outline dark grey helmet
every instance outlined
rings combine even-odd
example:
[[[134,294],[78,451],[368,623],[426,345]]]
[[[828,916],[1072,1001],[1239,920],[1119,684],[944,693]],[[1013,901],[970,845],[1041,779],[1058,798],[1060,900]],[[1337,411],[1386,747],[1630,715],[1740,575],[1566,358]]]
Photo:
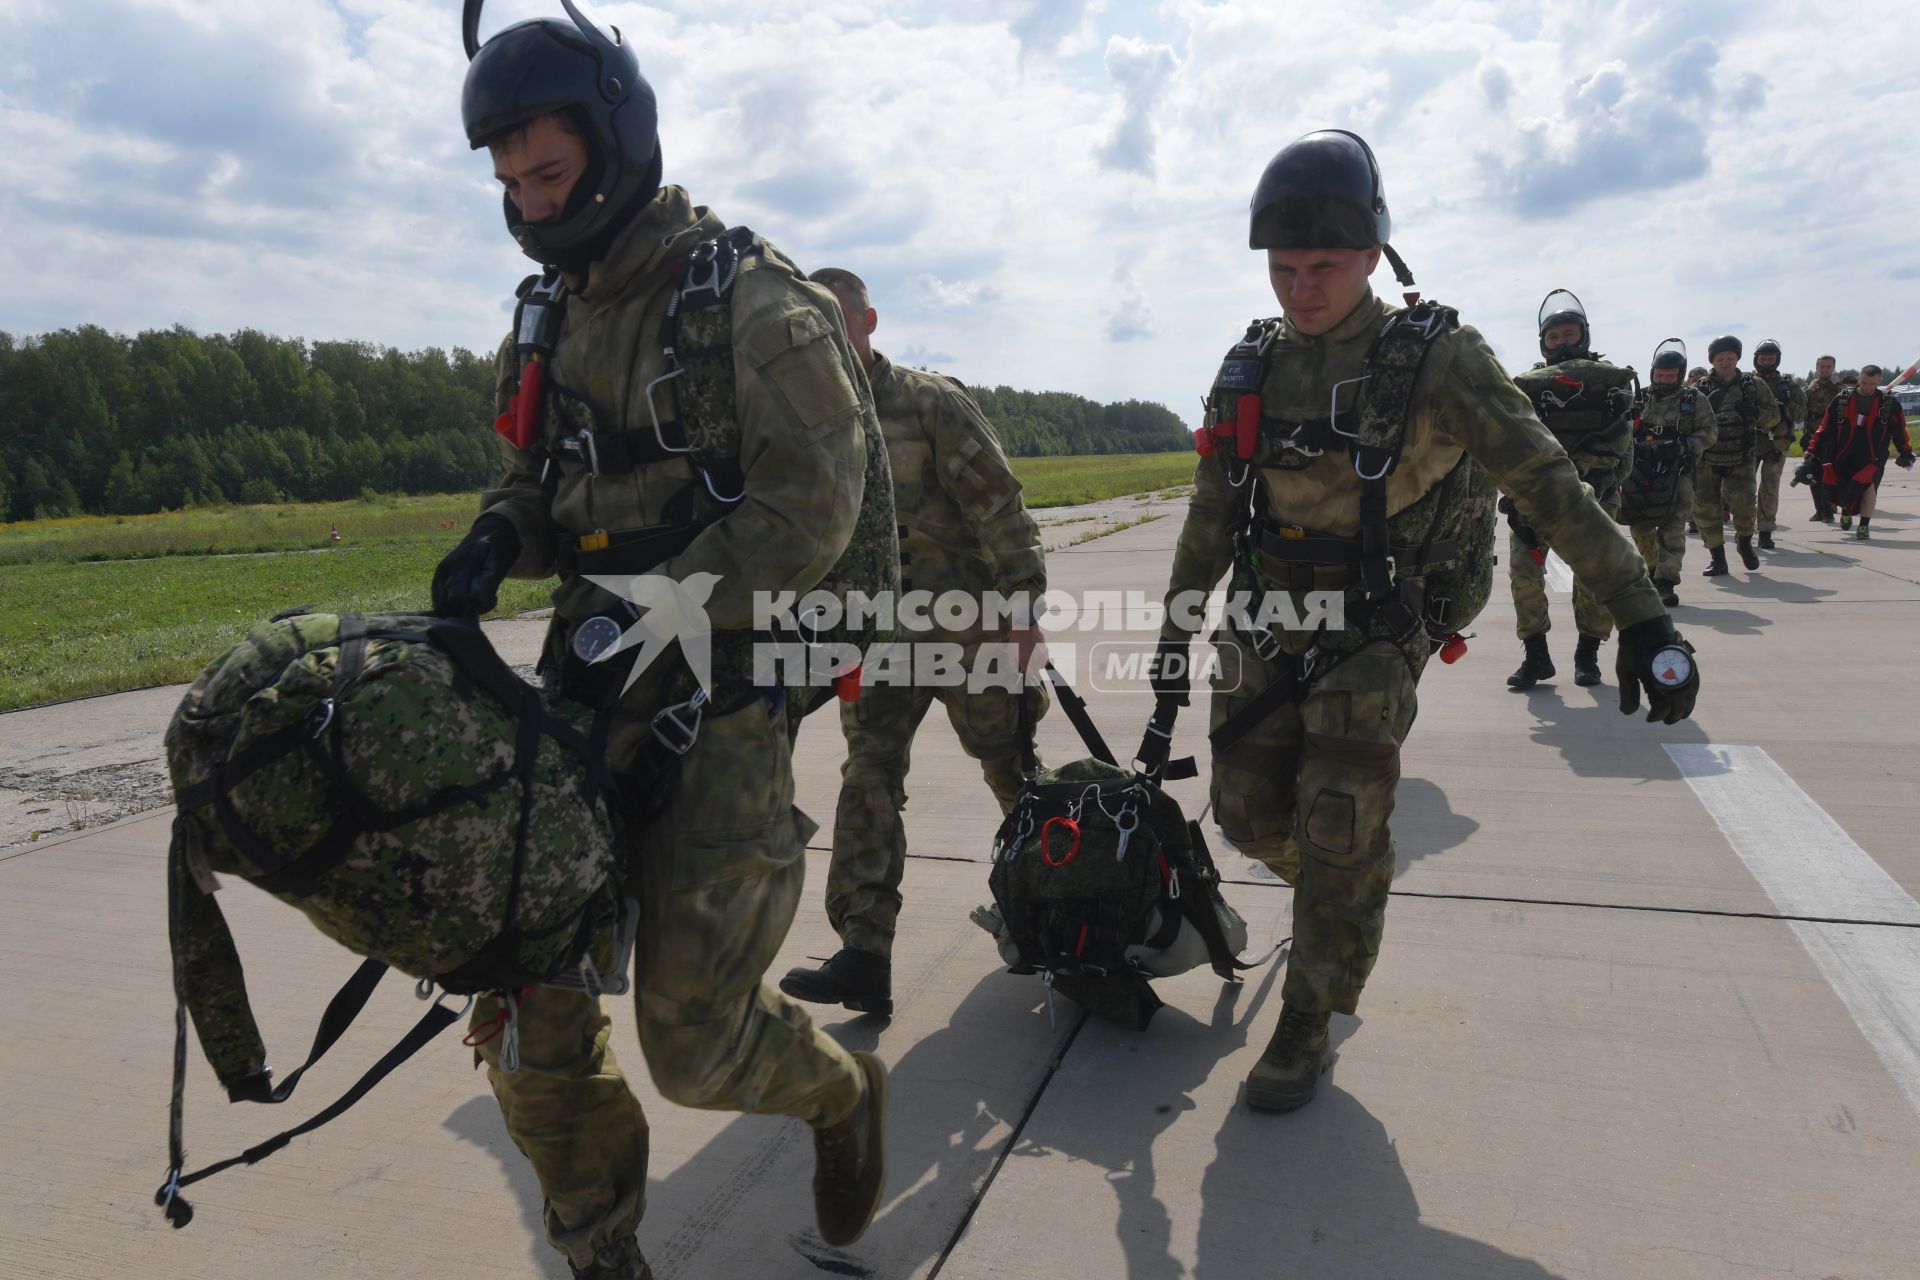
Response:
[[[1779,367],[1782,355],[1781,349],[1777,341],[1769,338],[1757,345],[1753,354],[1754,363],[1756,368],[1760,367],[1759,362],[1762,355],[1770,355],[1774,357],[1774,363],[1771,367]]]
[[[1713,339],[1708,346],[1708,352],[1710,361],[1723,351],[1732,351],[1738,359],[1744,352],[1743,343],[1736,336],[1728,334]]]
[[[1556,289],[1548,294],[1542,303],[1537,314],[1538,340],[1542,358],[1550,362],[1590,354],[1591,338],[1587,315],[1580,300],[1570,290]],[[1574,346],[1550,348],[1546,345],[1545,335],[1548,329],[1568,322],[1579,325],[1580,335]]]
[[[1678,338],[1665,339],[1657,348],[1650,363],[1650,370],[1673,369],[1679,372],[1683,382],[1689,365],[1684,341]]]
[[[560,216],[537,224],[525,222],[511,198],[503,196],[503,210],[509,230],[528,256],[549,266],[590,254],[658,192],[661,170],[656,99],[631,48],[616,28],[599,23],[585,9],[585,0],[560,0],[570,20],[532,19],[509,25],[481,45],[477,29],[484,0],[466,0],[462,20],[463,41],[470,60],[462,92],[462,114],[469,145],[477,151],[501,134],[548,113],[566,113],[585,129],[590,163]]]
[[[1389,242],[1391,223],[1377,160],[1365,140],[1347,130],[1319,130],[1304,135],[1278,151],[1263,171],[1250,204],[1250,249],[1382,248],[1401,285],[1411,288],[1415,281]]]

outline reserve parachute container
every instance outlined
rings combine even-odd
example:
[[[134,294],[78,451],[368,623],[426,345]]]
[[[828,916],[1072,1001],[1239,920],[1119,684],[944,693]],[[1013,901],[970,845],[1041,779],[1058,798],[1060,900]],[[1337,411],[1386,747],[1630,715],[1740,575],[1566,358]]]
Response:
[[[179,1189],[234,1162],[253,1162],[341,1110],[459,1014],[444,996],[519,991],[537,984],[622,993],[638,907],[624,895],[615,835],[615,803],[586,709],[551,699],[513,673],[473,622],[409,614],[341,615],[297,613],[264,623],[205,669],[189,689],[168,728],[165,749],[178,807],[169,857],[169,924],[177,1002],[171,1168],[157,1199],[178,1227],[192,1216]],[[407,1039],[332,1109],[232,1160],[183,1175],[180,1106],[188,1015],[210,1064],[232,1100],[284,1102],[301,1074],[340,1036],[389,966],[414,977],[423,1000],[443,991]],[[249,1003],[238,954],[216,898],[216,872],[246,881],[299,910],[318,930],[366,960],[329,1006],[309,1060],[275,1085]]]

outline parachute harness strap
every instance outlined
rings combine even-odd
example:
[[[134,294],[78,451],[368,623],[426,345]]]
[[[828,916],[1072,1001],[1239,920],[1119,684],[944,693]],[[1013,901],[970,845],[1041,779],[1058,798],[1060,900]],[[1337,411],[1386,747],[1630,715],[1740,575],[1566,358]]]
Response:
[[[646,390],[655,433],[667,447],[651,394],[655,385],[682,379],[674,389],[685,445],[673,451],[688,453],[710,496],[725,507],[734,506],[746,496],[740,460],[742,437],[736,410],[730,293],[745,260],[762,249],[759,240],[746,228],[734,228],[696,246],[676,270],[660,342],[670,371],[649,383]],[[715,476],[733,492],[723,494]]]

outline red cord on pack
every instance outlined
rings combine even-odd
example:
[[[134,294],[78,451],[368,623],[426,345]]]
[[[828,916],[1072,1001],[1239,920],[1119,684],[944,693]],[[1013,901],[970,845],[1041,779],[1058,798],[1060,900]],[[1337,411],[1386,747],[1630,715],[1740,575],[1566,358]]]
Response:
[[[1081,841],[1081,831],[1076,821],[1072,817],[1056,816],[1046,820],[1041,829],[1040,836],[1041,855],[1048,866],[1057,868],[1067,866],[1077,855]],[[1055,824],[1062,824],[1071,832],[1072,842],[1065,855],[1056,859],[1051,851],[1049,836]]]

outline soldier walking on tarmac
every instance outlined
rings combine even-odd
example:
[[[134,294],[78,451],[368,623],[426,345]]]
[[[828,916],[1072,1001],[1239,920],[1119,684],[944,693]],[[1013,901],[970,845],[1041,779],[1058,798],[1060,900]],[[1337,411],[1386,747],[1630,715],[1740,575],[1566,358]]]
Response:
[[[1762,439],[1769,440],[1780,420],[1778,401],[1770,388],[1737,367],[1744,350],[1738,337],[1723,335],[1709,343],[1710,371],[1695,384],[1707,397],[1716,419],[1716,437],[1705,453],[1695,483],[1694,520],[1711,561],[1702,576],[1715,577],[1729,573],[1724,544],[1724,514],[1731,510],[1742,564],[1749,571],[1759,569],[1759,559],[1753,544],[1758,462]]]
[[[1633,370],[1614,365],[1592,352],[1588,317],[1577,295],[1557,289],[1544,299],[1538,314],[1538,337],[1542,361],[1512,380],[1532,403],[1536,415],[1553,433],[1610,516],[1618,513],[1620,489],[1633,455],[1629,419],[1638,383]],[[1510,525],[1509,578],[1516,615],[1516,631],[1525,648],[1523,663],[1507,680],[1508,686],[1521,691],[1556,675],[1546,639],[1551,626],[1544,561],[1552,548],[1527,525],[1509,498],[1502,503]],[[1574,682],[1582,687],[1601,684],[1598,650],[1612,630],[1612,620],[1583,579],[1575,575],[1572,597],[1578,638],[1574,656]]]
[[[1816,361],[1813,376],[1804,384],[1805,405],[1800,442],[1804,455],[1809,448],[1831,401],[1845,390],[1836,375],[1836,359],[1831,355],[1821,355]],[[1823,482],[1816,478],[1807,481],[1814,508],[1814,521],[1830,524],[1834,521],[1831,495]]]
[[[569,20],[526,20],[478,43],[479,0],[468,0],[463,27],[470,62],[461,102],[469,144],[490,153],[509,231],[546,274],[523,285],[521,315],[500,351],[497,381],[505,478],[433,577],[434,610],[451,616],[489,611],[504,577],[559,578],[543,671],[569,696],[613,708],[607,760],[631,807],[664,796],[621,829],[642,912],[633,974],[638,1040],[656,1087],[682,1106],[801,1117],[814,1128],[816,1217],[822,1238],[843,1245],[863,1234],[883,1195],[885,1070],[873,1055],[849,1053],[761,980],[790,927],[804,880],[803,846],[815,827],[794,805],[787,700],[719,661],[750,633],[756,592],[810,591],[840,560],[863,509],[871,408],[834,300],[766,242],[728,229],[677,186],[662,186],[655,100],[626,35],[598,25],[567,0]],[[591,995],[537,986],[503,1012],[492,997],[477,1002],[472,1032],[512,1140],[532,1163],[542,1188],[547,1235],[577,1277],[634,1280],[651,1274],[634,1237],[647,1190],[648,1125],[612,1054],[609,1018]],[[681,660],[654,662],[621,689],[618,664],[596,662],[633,614],[591,578],[641,574],[706,588],[716,665],[710,695]],[[684,300],[682,334],[699,306],[707,345],[684,339],[678,356],[659,339],[671,303]],[[723,396],[738,447],[701,454]],[[544,335],[538,316],[563,306],[556,332]],[[713,268],[682,286],[683,263]]]
[[[907,849],[902,817],[913,737],[936,699],[943,705],[966,753],[979,761],[988,786],[1004,814],[1022,792],[1019,699],[1026,698],[1030,727],[1047,709],[1044,687],[1022,681],[1037,634],[1026,622],[1047,588],[1042,541],[993,428],[959,381],[896,364],[869,345],[879,318],[863,281],[849,270],[824,267],[809,278],[831,288],[840,305],[850,341],[867,372],[890,458],[901,547],[902,592],[928,592],[935,601],[956,592],[977,608],[961,615],[932,610],[933,628],[902,636],[901,642],[952,647],[959,671],[974,672],[999,652],[1002,681],[974,680],[950,685],[869,683],[839,712],[848,747],[837,808],[826,900],[828,918],[844,945],[822,966],[789,970],[779,985],[789,997],[883,1015],[892,1013],[891,956]],[[956,629],[933,621],[936,617],[975,617],[973,624]]]
[[[1807,412],[1807,391],[1800,381],[1783,370],[1781,349],[1774,339],[1766,339],[1756,347],[1753,359],[1755,376],[1774,393],[1779,416],[1768,438],[1760,443],[1756,501],[1757,511],[1758,547],[1763,550],[1773,550],[1782,475],[1785,461],[1796,439],[1795,425],[1803,421]]]
[[[1252,203],[1249,245],[1259,251],[1285,318],[1253,323],[1215,381],[1190,507],[1177,545],[1155,673],[1156,723],[1189,698],[1185,659],[1204,612],[1193,607],[1229,572],[1278,617],[1302,620],[1306,593],[1334,592],[1343,612],[1315,629],[1277,629],[1232,616],[1215,636],[1220,660],[1211,707],[1212,807],[1229,841],[1294,885],[1294,936],[1278,1026],[1246,1085],[1251,1107],[1287,1111],[1311,1100],[1326,1059],[1330,1014],[1353,1012],[1379,952],[1395,855],[1388,823],[1400,774],[1399,753],[1417,712],[1416,684],[1438,636],[1460,614],[1433,591],[1443,570],[1485,600],[1492,560],[1491,490],[1474,488],[1472,467],[1483,467],[1529,523],[1566,557],[1621,629],[1615,665],[1622,713],[1638,708],[1644,690],[1652,719],[1670,724],[1690,715],[1699,686],[1690,651],[1672,625],[1634,548],[1476,331],[1431,302],[1395,308],[1374,297],[1368,279],[1385,254],[1405,286],[1413,280],[1388,243],[1390,220],[1376,159],[1357,135],[1334,129],[1308,134],[1279,151],[1260,178]],[[1454,525],[1447,508],[1484,492],[1484,522]]]
[[[1686,351],[1680,339],[1666,339],[1654,353],[1648,381],[1637,404],[1633,424],[1633,466],[1623,486],[1619,519],[1629,526],[1664,603],[1670,609],[1678,605],[1677,589],[1686,545],[1686,515],[1693,503],[1693,477],[1699,460],[1717,430],[1703,393],[1684,382]]]

